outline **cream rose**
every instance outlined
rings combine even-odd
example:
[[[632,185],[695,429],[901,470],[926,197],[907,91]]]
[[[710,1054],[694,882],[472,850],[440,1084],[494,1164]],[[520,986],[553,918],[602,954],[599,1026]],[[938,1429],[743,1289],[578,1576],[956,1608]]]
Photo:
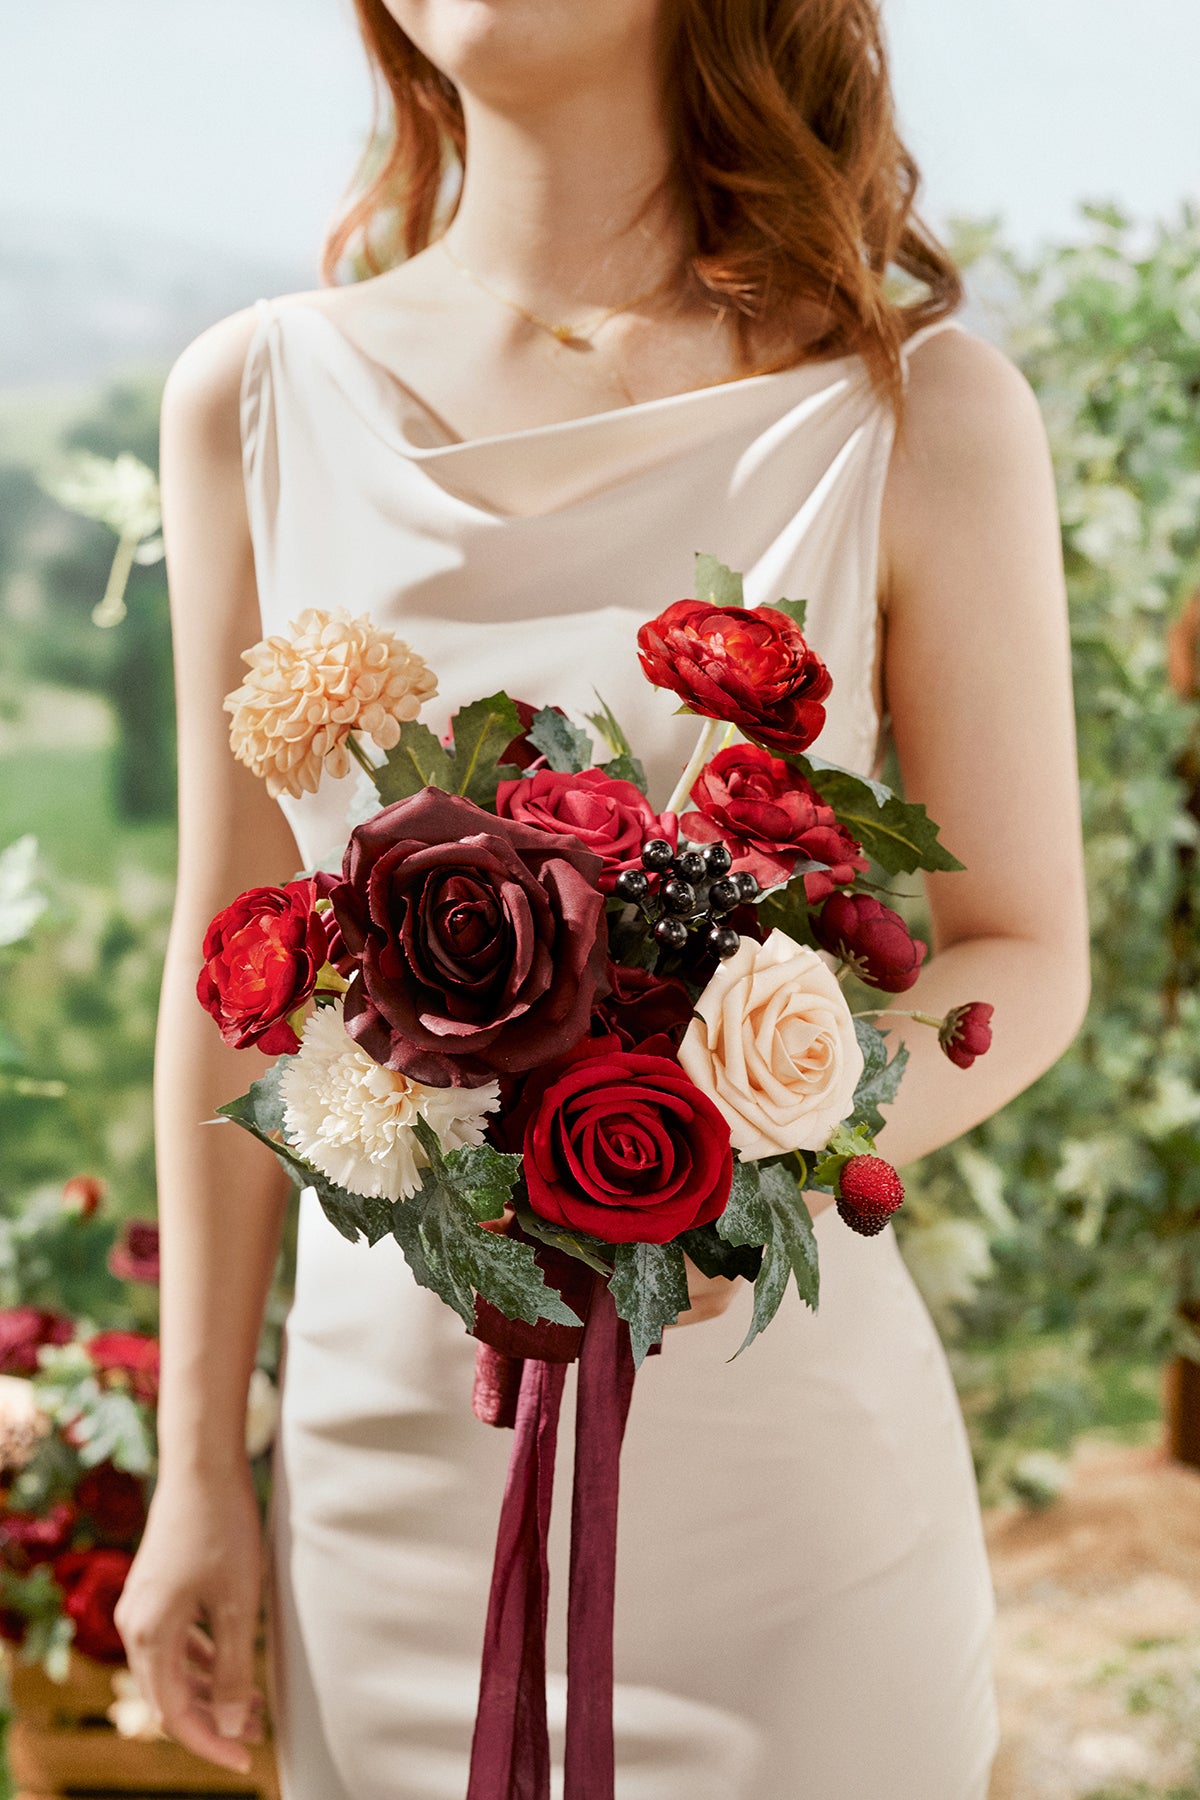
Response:
[[[681,1065],[695,1085],[712,1100],[730,1127],[733,1146],[744,1162],[792,1151],[822,1149],[839,1122],[848,1116],[864,1063],[849,1010],[838,982],[820,956],[776,929],[762,945],[743,937],[738,953],[721,963],[696,1004],[696,1013],[678,1053]]]

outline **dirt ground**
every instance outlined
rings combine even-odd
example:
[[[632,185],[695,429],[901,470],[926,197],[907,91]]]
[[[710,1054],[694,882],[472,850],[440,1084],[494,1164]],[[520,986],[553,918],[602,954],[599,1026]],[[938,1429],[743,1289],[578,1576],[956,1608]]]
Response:
[[[1200,1800],[1200,1473],[1169,1463],[1159,1450],[1087,1447],[1077,1454],[1068,1488],[1057,1504],[1041,1512],[1005,1511],[991,1514],[986,1524],[998,1599],[997,1652],[1004,1742],[991,1795],[999,1800]]]

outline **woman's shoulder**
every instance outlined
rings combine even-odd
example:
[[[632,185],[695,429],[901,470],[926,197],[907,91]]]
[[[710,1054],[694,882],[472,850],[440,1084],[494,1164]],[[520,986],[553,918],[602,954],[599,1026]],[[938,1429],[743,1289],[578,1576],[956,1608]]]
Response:
[[[987,456],[1013,438],[1021,440],[1041,432],[1041,417],[1036,396],[1021,369],[999,346],[966,328],[956,319],[941,329],[933,330],[908,351],[905,413],[901,444],[906,446],[911,460],[951,462],[971,451]]]

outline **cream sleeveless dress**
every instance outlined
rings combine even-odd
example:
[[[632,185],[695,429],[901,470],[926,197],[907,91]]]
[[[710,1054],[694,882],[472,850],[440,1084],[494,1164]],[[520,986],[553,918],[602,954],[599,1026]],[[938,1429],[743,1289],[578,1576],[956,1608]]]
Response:
[[[745,1284],[722,1320],[673,1332],[638,1377],[623,1460],[614,1696],[619,1800],[984,1800],[996,1735],[990,1665],[991,1596],[968,1446],[943,1352],[890,1232],[863,1241],[829,1211],[818,1220],[822,1305],[814,1317],[790,1294],[771,1330],[735,1363],[751,1300]],[[477,441],[451,441],[418,402],[311,303],[262,304],[242,383],[245,470],[264,632],[277,630],[305,607],[343,605],[395,627],[437,670],[441,694],[426,716],[439,732],[457,704],[496,690],[585,714],[602,694],[634,740],[661,805],[685,760],[696,728],[642,678],[634,655],[637,625],[690,590],[693,551],[705,549],[745,573],[749,603],[806,597],[809,636],[835,678],[821,755],[865,773],[874,765],[879,727],[872,696],[878,519],[894,424],[853,356]],[[396,1245],[346,1244],[308,1192],[301,1203],[297,1291],[290,1316],[272,1534],[275,1701],[285,1800],[463,1800],[496,1521],[511,1436],[476,1422],[470,1407],[474,1345],[451,1310],[414,1283]],[[357,783],[350,777],[284,806],[306,867],[327,861],[345,842]],[[551,1668],[562,1671],[570,1457],[560,1456],[552,1572]],[[560,1742],[565,1683],[551,1675],[551,1720]]]

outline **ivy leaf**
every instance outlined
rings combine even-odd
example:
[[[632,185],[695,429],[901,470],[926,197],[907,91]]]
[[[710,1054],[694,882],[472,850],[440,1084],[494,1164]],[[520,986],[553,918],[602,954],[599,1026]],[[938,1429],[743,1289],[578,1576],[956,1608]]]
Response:
[[[885,1122],[879,1107],[894,1101],[909,1058],[908,1047],[900,1042],[892,1059],[888,1060],[886,1035],[866,1019],[855,1019],[855,1030],[864,1059],[864,1069],[856,1088],[851,1119],[852,1124],[861,1122],[872,1134],[881,1131]]]
[[[429,728],[417,721],[402,724],[399,741],[386,755],[385,761],[374,771],[372,778],[384,807],[429,788],[434,786],[444,792],[452,791],[452,764],[450,755]]]
[[[636,1367],[640,1367],[651,1347],[661,1340],[663,1329],[690,1306],[684,1254],[677,1241],[665,1244],[621,1244],[617,1246],[614,1271],[609,1286],[618,1315],[628,1323]]]
[[[613,779],[632,783],[644,795],[648,792],[648,785],[643,764],[635,757],[622,753],[600,766],[603,773]]]
[[[921,803],[905,801],[881,784],[853,774],[814,756],[787,756],[785,760],[803,774],[865,850],[888,873],[910,873],[918,869],[950,872],[965,867],[938,841],[938,828]]]
[[[721,1237],[714,1223],[710,1223],[683,1233],[676,1241],[704,1275],[710,1278],[724,1277],[730,1280],[740,1275],[752,1282],[757,1278],[762,1262],[761,1249],[750,1246],[734,1246]]]
[[[526,735],[528,739],[546,758],[551,769],[557,772],[577,773],[594,765],[594,749],[588,734],[552,707],[546,707],[537,713]]]
[[[414,1128],[430,1163],[417,1194],[393,1207],[393,1232],[418,1283],[439,1295],[473,1330],[477,1292],[508,1316],[532,1324],[542,1319],[567,1326],[582,1323],[546,1280],[530,1246],[483,1228],[482,1221],[501,1218],[519,1177],[521,1156],[501,1153],[487,1145],[465,1146],[445,1154],[427,1122],[418,1118]]]
[[[782,612],[791,619],[802,632],[804,628],[808,602],[804,600],[796,600],[780,599],[770,603],[770,610]]]
[[[521,732],[521,721],[515,705],[505,692],[498,692],[492,696],[473,702],[456,713],[451,723],[453,749],[446,791],[466,798],[481,806],[494,805],[498,781],[506,774],[514,778],[521,774],[518,768],[501,770],[498,760],[506,748]]]
[[[328,1219],[347,1241],[356,1243],[361,1232],[372,1246],[392,1232],[393,1203],[387,1199],[356,1195],[338,1186],[294,1151],[283,1138],[283,1108],[279,1084],[285,1067],[293,1058],[280,1058],[244,1095],[216,1109],[219,1115],[236,1123],[272,1150],[278,1161],[298,1187],[313,1187]]]
[[[782,1165],[735,1164],[734,1182],[727,1208],[717,1223],[717,1231],[729,1244],[763,1246],[762,1266],[754,1286],[754,1305],[750,1328],[738,1355],[767,1327],[780,1305],[792,1277],[802,1300],[815,1310],[818,1299],[818,1256],[811,1218],[799,1184]]]
[[[712,555],[698,553],[695,558],[694,583],[695,599],[722,607],[744,607],[745,603],[742,575],[734,572]]]
[[[575,1233],[542,1219],[528,1207],[518,1203],[515,1209],[517,1218],[522,1230],[547,1245],[575,1258],[608,1280],[612,1273],[611,1247],[585,1234]]]

